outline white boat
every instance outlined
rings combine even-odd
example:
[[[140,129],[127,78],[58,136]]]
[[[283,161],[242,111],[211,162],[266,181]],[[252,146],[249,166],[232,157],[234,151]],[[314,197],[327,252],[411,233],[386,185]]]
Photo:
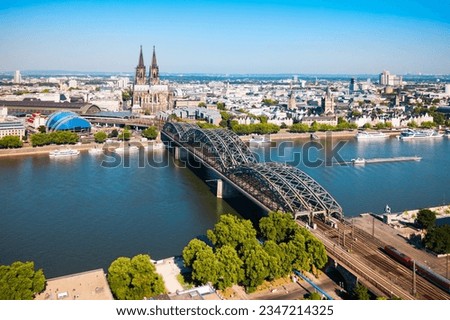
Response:
[[[359,157],[355,159],[351,159],[351,162],[355,165],[365,165],[366,161],[364,158],[361,158]]]
[[[388,135],[382,132],[374,132],[360,131],[355,135],[356,139],[360,140],[364,140],[381,139],[388,138]]]
[[[80,154],[80,151],[67,148],[68,149],[56,149],[50,152],[49,155],[51,157],[66,157],[78,155]]]
[[[403,131],[402,131],[399,137],[400,141],[401,140],[422,139],[437,138],[443,137],[443,134],[436,132],[438,131],[432,130],[416,130],[408,129]]]
[[[249,144],[252,145],[257,145],[270,144],[271,142],[270,136],[254,136],[249,140]]]

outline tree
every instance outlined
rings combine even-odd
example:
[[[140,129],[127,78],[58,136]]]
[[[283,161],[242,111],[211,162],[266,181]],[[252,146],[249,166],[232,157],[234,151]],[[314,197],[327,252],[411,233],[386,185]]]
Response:
[[[4,136],[4,137],[0,139],[0,148],[19,148],[23,146],[23,142],[21,140],[19,136]]]
[[[191,267],[197,257],[197,254],[202,251],[206,250],[208,246],[205,242],[198,239],[192,239],[184,249],[183,248],[182,254],[185,266],[187,267]]]
[[[156,269],[150,259],[149,255],[140,254],[135,256],[131,259],[127,257],[120,257],[113,261],[108,269],[108,281],[112,292],[115,297],[120,300],[140,300],[158,295],[165,291],[164,283],[161,276],[156,273]]]
[[[277,279],[286,275],[292,271],[291,265],[285,263],[286,259],[286,255],[284,251],[278,244],[271,240],[264,242],[263,249],[268,254],[269,258],[268,263],[268,277],[270,280]]]
[[[322,296],[317,292],[313,292],[311,293],[310,293],[308,297],[304,300],[322,300]]]
[[[217,102],[217,108],[218,110],[222,110],[222,111],[226,110],[225,105],[223,102]]]
[[[119,134],[118,130],[117,129],[113,129],[108,136],[111,138],[117,137]]]
[[[204,250],[199,251],[196,255],[196,258],[192,265],[192,279],[200,283],[201,284],[205,284],[209,282],[216,284],[218,280],[219,276],[219,262],[213,251],[211,247],[207,246]]]
[[[427,209],[420,209],[417,215],[416,222],[419,226],[420,228],[428,230],[431,227],[435,225],[436,217],[436,213],[431,210]]]
[[[158,136],[158,132],[156,127],[155,126],[151,126],[142,131],[142,136],[148,139],[153,140]]]
[[[217,280],[217,287],[222,290],[240,282],[244,279],[243,264],[242,260],[239,257],[235,249],[227,245],[225,245],[217,250],[216,255],[219,265],[218,275]]]
[[[198,107],[206,107],[206,103],[204,102],[199,102],[198,105]]]
[[[369,300],[370,298],[370,296],[367,288],[359,283],[355,286],[353,293],[354,299],[359,300]]]
[[[268,277],[269,273],[269,255],[263,249],[259,242],[254,239],[246,241],[243,245],[242,252],[242,260],[244,264],[244,275],[245,277],[243,283],[247,286],[247,291],[252,292],[256,289],[257,286],[262,284],[264,280]]]
[[[44,125],[42,125],[38,127],[38,131],[41,133],[46,133],[46,126]]]
[[[307,124],[301,123],[297,123],[295,124],[294,124],[290,127],[289,131],[295,133],[301,133],[308,132],[309,130],[309,126]]]
[[[244,220],[240,219],[233,215],[225,214],[220,216],[219,220],[215,225],[213,230],[208,230],[207,233],[208,239],[218,248],[227,245],[239,250],[239,247],[245,242],[256,238],[256,231],[253,226],[250,220]]]
[[[441,254],[450,254],[450,225],[443,225],[438,227],[434,227],[428,230],[424,240],[425,246],[429,249],[436,253]]]
[[[119,140],[124,140],[126,141],[130,140],[131,136],[131,133],[129,129],[125,128],[124,129],[117,137]]]
[[[34,298],[35,294],[42,292],[45,288],[46,280],[42,269],[35,271],[34,262],[26,262],[16,261],[9,266],[7,265],[0,265],[0,300],[30,300]]]
[[[103,143],[105,142],[107,138],[107,134],[106,133],[102,131],[98,131],[98,132],[94,134],[94,136],[95,142],[99,143]]]
[[[259,222],[259,226],[262,236],[268,240],[272,240],[276,243],[286,242],[293,236],[295,232],[299,227],[293,219],[291,214],[279,212],[269,212],[268,216],[261,218]]]

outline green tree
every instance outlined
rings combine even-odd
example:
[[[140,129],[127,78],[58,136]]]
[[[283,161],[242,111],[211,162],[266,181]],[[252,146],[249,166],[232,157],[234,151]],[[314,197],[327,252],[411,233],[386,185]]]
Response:
[[[125,128],[124,129],[118,136],[117,135],[118,140],[122,140],[126,141],[130,140],[131,136],[131,133],[129,129]]]
[[[411,121],[407,123],[407,126],[410,128],[417,128],[418,126],[416,122],[415,121]]]
[[[297,124],[293,124],[290,128],[289,131],[295,133],[304,133],[309,131],[309,126],[307,124],[301,123],[295,123]]]
[[[420,126],[421,128],[430,129],[435,127],[435,123],[431,121],[424,121],[426,122],[422,122]]]
[[[113,129],[108,136],[111,138],[113,138],[118,137],[119,133],[117,129]]]
[[[106,133],[102,131],[98,131],[98,132],[94,134],[94,136],[95,142],[99,143],[103,143],[105,142],[107,138],[107,134]]]
[[[426,235],[424,239],[425,246],[429,249],[436,253],[441,254],[450,254],[450,225],[443,225],[441,226],[432,228],[428,230]]]
[[[219,276],[219,271],[220,267],[219,262],[213,251],[211,247],[207,246],[204,250],[199,251],[196,255],[196,258],[192,265],[192,279],[197,282],[201,284],[205,284],[209,282],[216,284],[218,280]]]
[[[208,246],[205,242],[198,239],[192,239],[184,249],[183,248],[182,255],[185,266],[190,267],[191,267],[197,257],[197,254],[202,251],[207,250]]]
[[[355,286],[353,293],[353,295],[354,299],[359,300],[369,300],[370,298],[370,296],[367,288],[359,283]]]
[[[199,102],[198,105],[198,107],[206,107],[206,103],[204,102]]]
[[[215,246],[219,248],[225,245],[228,245],[238,250],[241,245],[248,240],[256,239],[256,231],[253,226],[250,220],[246,220],[240,219],[233,215],[229,214],[225,214],[220,216],[219,220],[215,225],[213,230],[208,230],[207,233],[208,238],[213,244]]]
[[[153,140],[158,136],[158,132],[156,127],[155,126],[151,126],[142,131],[142,136],[148,139]]]
[[[243,262],[239,257],[236,251],[232,246],[225,245],[217,250],[216,255],[219,265],[217,281],[217,287],[222,290],[240,282],[244,280]]]
[[[435,224],[436,218],[436,214],[434,211],[427,209],[420,209],[417,215],[416,222],[420,228],[428,230],[429,228],[434,226]]]
[[[46,126],[44,125],[42,125],[38,127],[38,131],[41,133],[46,133]]]
[[[0,148],[19,148],[23,146],[23,143],[19,136],[6,136],[0,139]]]
[[[17,261],[9,265],[0,265],[0,300],[32,300],[36,294],[42,292],[45,288],[46,280],[42,269],[35,271],[34,262],[25,262]]]
[[[269,276],[269,256],[267,252],[265,252],[259,242],[254,239],[244,242],[242,249],[242,257],[244,272],[244,278],[243,282],[247,288],[247,292],[253,292],[257,286],[262,284],[265,279]]]
[[[222,110],[222,111],[226,110],[225,105],[223,102],[217,102],[217,108],[218,110]]]
[[[304,300],[322,300],[322,296],[317,292],[313,292],[311,293],[310,293],[308,297]]]
[[[268,263],[268,277],[270,280],[279,278],[284,276],[288,274],[293,270],[290,264],[285,263],[286,259],[286,255],[284,250],[274,241],[269,240],[264,243],[263,247],[264,251],[268,254],[269,258]]]
[[[152,297],[162,293],[165,291],[164,283],[161,276],[156,273],[156,269],[150,259],[149,255],[140,254],[135,256],[131,259],[127,257],[120,257],[113,261],[108,269],[108,281],[112,292],[115,297],[120,300],[140,300]]]
[[[276,243],[287,242],[294,234],[299,227],[293,219],[292,215],[288,213],[278,212],[269,212],[268,216],[261,218],[259,222],[259,226],[262,236],[268,240],[272,240]]]

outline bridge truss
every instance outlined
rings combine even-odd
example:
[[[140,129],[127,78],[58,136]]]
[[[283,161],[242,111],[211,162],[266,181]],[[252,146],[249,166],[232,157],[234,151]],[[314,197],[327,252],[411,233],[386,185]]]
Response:
[[[258,163],[257,159],[248,147],[234,132],[224,129],[201,129],[196,125],[184,123],[166,122],[162,131],[181,146],[185,148],[221,173],[266,207],[276,211],[291,212],[294,217],[305,216],[311,217],[320,214],[329,217],[333,215],[339,218],[343,217],[343,210],[337,202],[320,184],[300,169],[285,164],[272,162]]]

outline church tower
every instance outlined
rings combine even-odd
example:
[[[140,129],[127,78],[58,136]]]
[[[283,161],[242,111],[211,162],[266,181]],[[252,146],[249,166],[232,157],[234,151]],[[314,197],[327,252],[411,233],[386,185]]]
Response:
[[[145,85],[146,83],[146,68],[144,64],[142,49],[142,45],[140,48],[140,53],[138,66],[136,67],[135,82],[134,84],[137,85]]]
[[[152,63],[150,69],[149,79],[150,85],[158,85],[159,83],[159,68],[157,64],[157,62],[155,50],[155,46],[153,46],[153,50]]]

